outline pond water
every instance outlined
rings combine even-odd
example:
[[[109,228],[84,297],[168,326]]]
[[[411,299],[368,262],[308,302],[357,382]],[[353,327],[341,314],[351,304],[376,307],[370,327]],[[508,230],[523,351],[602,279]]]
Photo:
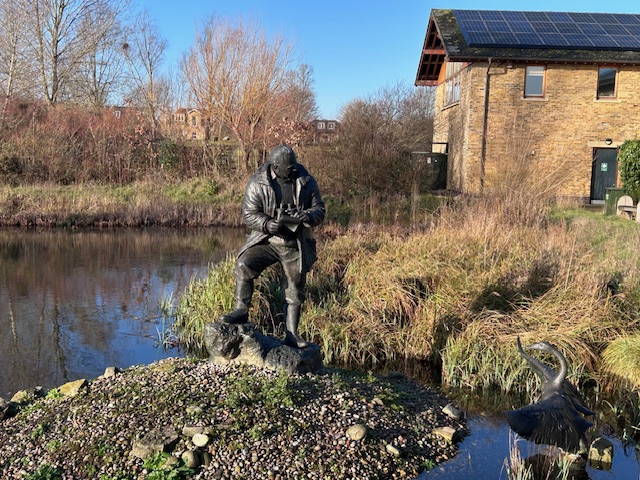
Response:
[[[521,459],[540,458],[546,448],[521,439],[516,440],[507,423],[499,416],[489,417],[477,415],[469,418],[467,423],[470,433],[459,445],[459,453],[455,458],[438,466],[426,475],[427,480],[508,480],[507,469],[511,447],[515,444]],[[567,479],[594,480],[640,480],[640,473],[636,447],[625,447],[618,438],[606,437],[614,444],[614,454],[612,467],[608,470],[598,470],[589,465],[576,471]],[[548,476],[548,466],[540,468],[540,473],[534,476],[534,480],[554,480],[557,476]]]
[[[66,231],[62,230],[34,231],[2,229],[0,237],[0,397],[9,398],[18,390],[39,386],[49,388],[80,378],[96,378],[109,366],[123,368],[137,364],[146,364],[165,357],[179,355],[178,349],[166,350],[157,347],[158,333],[164,329],[160,306],[163,299],[180,294],[193,277],[206,274],[209,265],[217,263],[230,252],[236,252],[244,240],[244,232],[240,229],[164,230],[160,229],[92,231]]]
[[[158,347],[158,332],[165,328],[160,306],[163,299],[179,296],[194,276],[204,276],[209,266],[236,252],[244,240],[244,232],[240,229],[65,231],[57,230],[33,231],[0,229],[0,396],[7,400],[18,390],[38,386],[49,388],[80,378],[96,378],[109,366],[123,368],[181,354],[177,349],[167,350]],[[427,473],[429,479],[465,480],[506,479],[506,463],[513,440],[508,426],[499,415],[489,416],[473,413],[467,418],[470,434],[461,442],[458,456]],[[587,467],[580,479],[640,479],[636,449],[624,448],[619,440],[611,438],[615,448],[613,468],[606,472]],[[518,446],[524,459],[539,451],[539,447],[520,440]]]

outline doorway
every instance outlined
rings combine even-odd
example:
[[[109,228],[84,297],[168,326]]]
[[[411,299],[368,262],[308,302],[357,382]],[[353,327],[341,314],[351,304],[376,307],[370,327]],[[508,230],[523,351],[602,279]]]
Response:
[[[617,178],[617,148],[593,148],[593,154],[590,202],[596,204],[605,202],[606,189],[615,187]]]

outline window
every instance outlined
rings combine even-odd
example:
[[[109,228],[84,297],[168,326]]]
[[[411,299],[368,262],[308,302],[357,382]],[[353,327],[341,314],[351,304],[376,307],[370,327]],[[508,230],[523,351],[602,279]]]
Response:
[[[197,119],[195,115],[191,117],[192,122],[192,126],[197,126]]]
[[[445,88],[445,106],[447,106],[456,103],[460,100],[460,73],[464,64],[461,62],[449,62],[446,65],[445,75],[446,73]]]
[[[545,91],[545,66],[527,66],[525,74],[525,82],[524,97],[544,97]]]
[[[335,123],[333,122],[328,122],[327,125],[327,129],[331,130],[335,129]]]
[[[598,99],[605,98],[616,98],[616,80],[618,69],[615,67],[600,67],[598,70],[598,78],[597,97]]]
[[[113,114],[115,118],[120,118],[121,116],[121,111],[117,110],[116,109],[113,113]]]
[[[317,127],[318,130],[321,130],[325,128],[325,123],[323,122],[318,122]]]
[[[193,139],[197,139],[197,134],[196,132],[192,132],[191,137]]]

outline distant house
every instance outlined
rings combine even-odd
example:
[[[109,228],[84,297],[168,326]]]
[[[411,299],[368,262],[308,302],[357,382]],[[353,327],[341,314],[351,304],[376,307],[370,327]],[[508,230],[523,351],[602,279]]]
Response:
[[[415,83],[419,86],[435,86],[434,149],[448,155],[447,187],[462,192],[480,192],[498,182],[505,160],[529,161],[540,170],[540,176],[561,168],[563,179],[554,193],[592,203],[603,203],[607,187],[617,186],[617,148],[623,141],[640,137],[640,15],[629,14],[463,10],[431,10]]]
[[[335,120],[317,119],[310,122],[310,129],[313,143],[325,143],[336,139],[339,135],[340,126],[338,121]]]
[[[207,125],[200,110],[196,109],[179,108],[173,115],[173,124],[178,127],[184,139],[201,140],[206,139],[207,133]]]

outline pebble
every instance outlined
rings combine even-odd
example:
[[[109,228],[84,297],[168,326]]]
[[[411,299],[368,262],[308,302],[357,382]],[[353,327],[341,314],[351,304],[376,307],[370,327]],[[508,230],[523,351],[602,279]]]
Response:
[[[441,410],[449,401],[437,390],[412,383],[404,377],[387,378],[372,382],[348,371],[327,369],[319,374],[289,377],[290,398],[278,398],[270,405],[270,398],[280,393],[255,387],[246,398],[229,396],[230,389],[277,381],[280,373],[233,365],[222,366],[176,358],[159,361],[154,365],[125,368],[113,377],[90,380],[82,395],[76,397],[35,399],[38,408],[28,408],[0,421],[0,470],[6,478],[24,478],[35,475],[43,461],[61,472],[61,478],[87,478],[85,458],[90,458],[94,469],[92,478],[111,478],[122,472],[134,478],[146,478],[150,473],[143,473],[143,459],[129,455],[136,440],[173,426],[180,437],[172,452],[172,458],[199,463],[192,480],[227,479],[330,478],[334,480],[362,478],[414,479],[423,471],[426,461],[437,463],[456,454],[456,445],[440,441],[431,433],[436,426],[450,426],[460,431],[465,425],[448,417]],[[379,408],[387,393],[392,393],[400,408]],[[356,426],[367,433],[363,437],[347,435],[347,431]],[[380,444],[385,444],[387,455],[380,455]],[[199,407],[206,415],[194,416]],[[57,441],[59,449],[50,449]],[[361,441],[369,436],[373,441]]]

